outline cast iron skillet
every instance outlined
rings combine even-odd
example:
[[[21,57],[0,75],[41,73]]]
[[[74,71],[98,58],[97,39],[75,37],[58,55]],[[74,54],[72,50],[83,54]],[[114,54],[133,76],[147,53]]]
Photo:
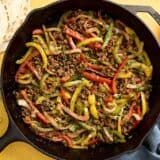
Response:
[[[157,42],[151,33],[147,28],[135,15],[131,13],[126,9],[118,5],[102,0],[62,0],[46,7],[32,11],[28,16],[26,20],[22,26],[18,30],[15,34],[13,38],[10,42],[4,57],[2,67],[1,79],[2,91],[2,95],[3,101],[8,113],[10,122],[8,130],[5,136],[0,139],[0,150],[9,143],[13,141],[18,140],[27,142],[44,153],[54,158],[60,159],[77,160],[94,160],[99,159],[99,160],[112,158],[117,156],[123,153],[130,152],[136,149],[142,142],[159,117],[160,109],[160,49]],[[153,65],[153,81],[152,79],[153,90],[149,101],[150,111],[145,117],[143,121],[135,131],[133,134],[133,138],[129,140],[123,144],[109,144],[97,146],[95,149],[83,150],[74,150],[63,146],[62,144],[50,142],[39,137],[32,133],[30,130],[23,122],[20,115],[20,107],[17,106],[15,96],[14,98],[13,91],[16,89],[17,85],[14,80],[14,77],[18,66],[14,62],[21,57],[26,51],[25,42],[30,41],[31,37],[31,33],[34,28],[42,27],[42,24],[51,24],[57,21],[60,15],[65,11],[71,9],[77,9],[79,8],[84,9],[97,10],[101,9],[106,11],[110,16],[117,18],[121,20],[136,31],[140,39],[144,41],[146,51],[148,52],[150,58]],[[136,9],[143,11],[144,7],[136,8],[129,7],[129,10],[135,11]],[[157,18],[151,8],[148,8],[150,13],[160,22],[160,19]]]

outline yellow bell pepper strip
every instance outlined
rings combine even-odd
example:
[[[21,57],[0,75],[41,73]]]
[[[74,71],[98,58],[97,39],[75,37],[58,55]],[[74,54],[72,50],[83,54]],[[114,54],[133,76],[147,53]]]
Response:
[[[89,38],[82,41],[77,44],[77,47],[80,47],[88,45],[91,43],[100,42],[102,43],[103,41],[103,39],[99,37],[92,37],[94,38]]]
[[[84,121],[84,122],[88,121],[89,117],[85,115],[82,116],[77,114],[73,112],[67,107],[63,105],[59,106],[68,114],[72,117],[80,121]]]
[[[136,34],[132,28],[131,30],[131,28],[126,26],[125,29],[125,30],[129,35],[133,36],[137,35]]]
[[[120,72],[121,72],[122,68],[126,65],[128,61],[128,57],[125,57],[122,63],[120,64],[116,73],[114,76],[113,80],[112,81],[112,85],[111,83],[112,87],[112,91],[114,94],[117,93],[116,81]]]
[[[43,64],[43,68],[47,68],[48,62],[47,57],[43,49],[40,44],[33,42],[30,42],[26,43],[26,46],[29,47],[33,47],[37,49],[40,53],[42,58]]]
[[[32,35],[34,36],[32,37],[37,39],[39,43],[42,47],[46,54],[46,55],[50,55],[48,54],[50,53],[48,47],[46,43],[42,37],[41,35]]]
[[[84,71],[83,73],[82,71],[82,75],[86,78],[92,81],[100,83],[104,83],[111,84],[111,80],[97,75]]]
[[[28,61],[27,63],[26,61],[26,64],[31,72],[33,73],[38,80],[41,80],[41,77],[37,71],[32,64]]]
[[[117,79],[123,79],[132,78],[133,77],[133,73],[129,71],[128,72],[124,73],[126,72],[120,72]]]
[[[105,36],[103,46],[102,44],[102,49],[105,49],[108,44],[109,40],[110,41],[112,34],[112,33],[114,26],[113,22],[111,23],[110,24],[109,29],[107,25],[107,28],[108,30]]]
[[[90,112],[92,116],[96,119],[98,119],[99,118],[97,109],[96,108],[96,98],[94,94],[90,95],[88,97],[88,102],[90,105]]]
[[[122,134],[121,122],[122,120],[121,121],[122,117],[121,114],[118,118],[118,120],[117,129],[118,133]]]
[[[115,48],[113,50],[113,56],[116,62],[119,64],[121,63],[121,59],[118,55],[118,52],[123,40],[123,36],[120,36],[117,41],[116,44]]]
[[[149,109],[148,106],[145,94],[144,92],[141,92],[141,98],[142,112],[142,117],[147,113]]]
[[[25,55],[20,59],[16,61],[16,64],[22,64],[28,57],[33,51],[33,48],[29,48]]]
[[[49,36],[47,31],[45,25],[42,25],[43,30],[47,44],[49,45],[50,39],[49,41]]]
[[[50,32],[61,32],[61,29],[57,27],[50,27],[45,29],[47,30],[45,31]]]
[[[138,50],[138,53],[141,53],[143,50],[144,43],[140,41],[138,37],[136,35],[135,37],[135,43]]]
[[[50,123],[49,122],[47,118],[41,113],[33,103],[28,97],[27,92],[24,90],[22,90],[20,91],[21,95],[28,104],[29,105],[32,110],[33,108],[33,110],[36,114],[39,119],[46,124]]]
[[[31,74],[22,74],[24,75],[20,75],[17,81],[18,83],[23,84],[30,84],[32,82],[32,78]]]
[[[75,104],[80,93],[84,86],[88,86],[89,85],[89,81],[85,79],[83,80],[82,81],[75,90],[72,96],[70,103],[70,109],[73,113],[74,112]]]
[[[142,56],[143,54],[144,61],[147,66],[151,66],[151,62],[146,52],[147,51],[143,51]]]
[[[148,79],[150,79],[152,75],[152,66],[148,66],[142,63],[136,62],[133,63],[129,65],[131,66],[128,67],[133,68],[140,70],[142,70],[145,74]]]

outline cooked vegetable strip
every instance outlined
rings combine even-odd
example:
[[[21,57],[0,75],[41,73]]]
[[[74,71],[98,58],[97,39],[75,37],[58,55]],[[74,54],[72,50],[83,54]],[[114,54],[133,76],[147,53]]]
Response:
[[[93,117],[97,119],[98,119],[98,113],[96,107],[96,99],[94,93],[93,95],[89,95],[88,98],[88,102],[90,105],[90,111]]]
[[[145,95],[142,91],[141,93],[141,97],[142,105],[142,116],[144,116],[147,111],[148,113],[148,104],[147,104]]]
[[[146,76],[146,77],[150,79],[152,75],[152,67],[150,66],[148,66],[142,63],[136,62],[134,64],[133,62],[130,66],[130,68],[133,68],[144,71],[144,72]]]
[[[85,116],[78,115],[70,110],[69,108],[64,106],[63,104],[61,107],[67,114],[68,114],[74,118],[80,121],[86,121],[90,118],[88,117],[84,115]]]
[[[114,94],[117,93],[116,80],[117,79],[119,74],[122,69],[126,64],[128,61],[128,57],[126,57],[121,64],[120,64],[118,69],[115,75],[114,76],[113,80],[112,81],[112,91]]]
[[[49,50],[47,45],[44,40],[41,36],[42,35],[33,35],[33,38],[37,38],[40,44],[41,46],[42,44],[42,47],[47,55],[49,54]]]
[[[86,78],[93,81],[100,83],[105,83],[110,84],[111,82],[111,80],[103,77],[97,76],[99,75],[92,74],[88,72],[82,72],[82,75]]]
[[[41,77],[40,76],[34,67],[30,62],[27,62],[26,64],[30,70],[36,77],[38,80],[41,80]]]
[[[109,41],[110,41],[112,35],[113,27],[114,29],[114,24],[112,23],[110,23],[109,29],[107,25],[107,28],[108,30],[105,36],[104,42],[102,46],[102,50],[103,49],[107,46]]]
[[[44,51],[41,46],[41,45],[38,44],[34,42],[29,42],[25,44],[27,45],[25,46],[29,47],[33,47],[37,49],[40,53],[43,61],[43,68],[47,68],[48,62],[47,57]]]
[[[76,102],[78,97],[80,93],[83,88],[84,87],[89,85],[89,84],[88,80],[82,80],[82,81],[78,86],[72,96],[70,103],[70,110],[73,112],[74,111],[75,103]]]
[[[84,39],[83,35],[82,35],[76,31],[73,30],[67,27],[66,28],[65,26],[64,31],[67,35],[72,37],[79,41],[83,41]]]
[[[116,44],[116,45],[113,51],[113,56],[116,62],[119,64],[121,63],[121,59],[118,54],[119,52],[119,50],[123,40],[123,36],[120,36],[117,41]]]
[[[26,101],[31,108],[32,110],[33,108],[33,110],[36,114],[38,118],[44,122],[46,124],[48,124],[49,123],[45,116],[40,112],[37,108],[28,97],[28,96],[25,90],[21,90],[21,92],[20,92],[22,96]]]
[[[29,48],[25,55],[20,59],[16,61],[16,64],[22,64],[28,57],[33,51],[33,48]]]
[[[89,38],[82,41],[77,44],[77,47],[80,47],[85,46],[91,43],[96,42],[103,42],[102,38],[98,37],[92,37],[94,38]]]
[[[53,142],[62,143],[66,146],[75,149],[87,149],[90,147],[94,147],[100,143],[125,143],[132,135],[132,131],[137,127],[149,110],[149,106],[148,101],[150,92],[152,88],[150,81],[152,77],[152,64],[144,48],[144,44],[133,29],[129,27],[120,20],[115,20],[104,12],[100,11],[75,10],[66,12],[62,15],[57,24],[50,24],[49,27],[43,25],[41,28],[37,28],[32,31],[32,37],[30,42],[26,43],[28,49],[26,53],[16,62],[19,66],[15,75],[15,80],[18,84],[15,93],[17,103],[21,109],[21,115],[24,122],[36,135]]]

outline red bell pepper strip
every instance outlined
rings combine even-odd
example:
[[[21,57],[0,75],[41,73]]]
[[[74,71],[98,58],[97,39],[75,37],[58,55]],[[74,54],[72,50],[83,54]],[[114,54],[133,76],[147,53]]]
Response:
[[[44,34],[43,30],[38,28],[36,30],[35,28],[32,32],[33,36],[34,35]]]
[[[79,61],[80,63],[85,62],[87,62],[87,60],[84,54],[82,53],[80,53]]]
[[[106,100],[105,98],[105,102],[106,104],[113,101],[113,96],[111,94]]]
[[[65,76],[61,78],[60,77],[60,82],[63,83],[67,82],[71,77],[68,75]]]
[[[136,103],[137,102],[133,101],[128,113],[127,117],[129,120],[132,116],[134,109],[135,105],[136,107]]]
[[[17,72],[16,73],[15,77],[15,81],[18,81],[18,78],[19,74],[24,72],[27,62],[29,61],[34,57],[40,54],[39,53],[37,50],[34,50],[32,54],[30,54],[27,58],[20,66]]]
[[[94,139],[89,140],[88,145],[92,145],[97,143],[98,141],[98,139],[96,138],[92,138]]]
[[[114,76],[113,80],[112,81],[112,91],[114,94],[117,93],[116,80],[117,79],[119,74],[124,66],[125,66],[128,61],[128,57],[125,57],[122,63],[120,64],[118,69],[115,75]]]
[[[63,99],[66,104],[69,104],[68,98],[66,96],[65,91],[62,87],[60,90],[60,93]]]
[[[72,49],[76,49],[76,46],[72,38],[73,37],[67,36],[68,42],[69,44]]]
[[[85,39],[81,34],[76,31],[75,31],[71,29],[66,26],[64,29],[64,32],[68,35],[74,38],[79,41],[81,41]]]
[[[111,84],[111,80],[100,76],[98,76],[94,74],[92,74],[88,72],[84,71],[83,73],[82,71],[82,75],[86,78],[95,82],[102,83],[104,83]]]
[[[32,109],[34,110],[37,116],[40,120],[46,124],[50,123],[49,122],[48,120],[37,108],[28,97],[28,96],[25,90],[21,90],[21,92],[20,92],[22,96],[31,108]]]
[[[82,41],[86,39],[85,37],[78,32],[71,29],[66,26],[64,29],[64,32],[69,36],[74,38],[79,41]],[[99,43],[92,43],[94,44],[89,44],[88,46],[93,49],[101,49],[102,45]]]
[[[85,116],[78,115],[70,110],[69,108],[64,106],[65,105],[61,105],[61,108],[68,114],[74,118],[81,121],[86,121],[90,118],[88,117],[84,115]]]
[[[66,141],[67,145],[67,146],[72,147],[73,145],[72,139],[68,136],[66,135],[62,135],[58,138],[60,138],[65,141]]]
[[[35,76],[38,80],[41,80],[41,77],[40,76],[32,64],[28,61],[27,63],[26,61],[26,64],[30,70]]]
[[[89,63],[87,63],[87,66],[95,70],[102,70],[102,66],[97,65]]]

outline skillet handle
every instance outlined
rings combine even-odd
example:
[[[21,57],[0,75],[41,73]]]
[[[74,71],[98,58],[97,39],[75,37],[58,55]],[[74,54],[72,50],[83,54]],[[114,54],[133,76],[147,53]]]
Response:
[[[28,142],[27,138],[22,134],[15,124],[12,119],[9,119],[9,124],[7,132],[1,137],[0,138],[0,151],[2,151],[6,146],[12,142],[17,141],[23,141]]]
[[[150,14],[155,20],[160,26],[160,14],[155,10],[151,7],[149,6],[143,6],[129,5],[122,5],[123,7],[135,14],[138,12],[146,12]]]

